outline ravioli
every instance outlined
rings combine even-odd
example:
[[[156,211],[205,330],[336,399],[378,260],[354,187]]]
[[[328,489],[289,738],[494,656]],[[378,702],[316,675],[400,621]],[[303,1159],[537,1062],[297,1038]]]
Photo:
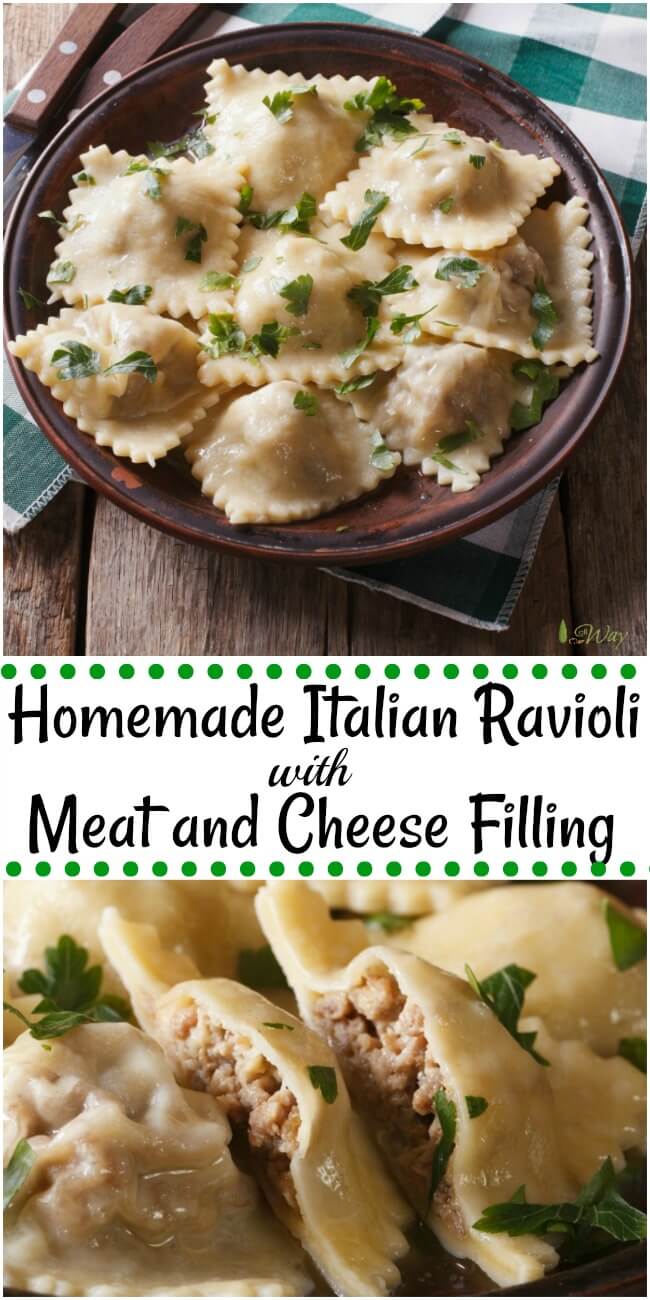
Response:
[[[5,1217],[4,1260],[6,1285],[15,1289],[58,1295],[306,1295],[312,1286],[299,1249],[263,1206],[253,1180],[238,1171],[229,1153],[230,1128],[215,1099],[178,1087],[159,1047],[135,1027],[123,1023],[82,1026],[49,1043],[49,1051],[25,1033],[5,1054],[5,1166],[20,1138],[28,1141],[37,1159]]]
[[[644,1078],[627,1061],[616,1062],[616,1079],[608,1066],[581,1044],[557,1044],[543,1035],[542,1046],[551,1065],[541,1064],[515,1040],[466,982],[398,948],[378,946],[357,951],[357,929],[329,918],[325,902],[305,884],[286,881],[259,892],[256,903],[261,923],[294,989],[303,1019],[330,1041],[356,1104],[371,1117],[375,1137],[399,1184],[450,1253],[473,1260],[502,1287],[532,1282],[559,1262],[555,1249],[541,1237],[497,1237],[475,1227],[487,1207],[508,1200],[523,1186],[531,1204],[572,1200],[608,1154],[620,1170],[624,1150],[637,1144],[643,1132]],[[578,1102],[567,1103],[572,1087],[579,1088],[583,1102],[601,1115],[591,1124],[586,1116],[572,1129]],[[602,1103],[604,1087],[614,1085],[619,1093],[611,1114]]]
[[[359,1121],[352,1112],[345,1085],[327,1045],[294,1017],[251,990],[229,980],[189,981],[165,991],[162,977],[167,955],[156,942],[152,927],[124,923],[113,908],[102,919],[101,938],[109,957],[120,971],[138,1014],[162,1047],[179,1083],[216,1097],[234,1128],[245,1134],[258,1175],[274,1212],[301,1242],[337,1294],[384,1295],[400,1281],[395,1261],[408,1247],[401,1229],[411,1214],[390,1183]]]
[[[234,524],[267,523],[312,518],[375,489],[382,480],[392,476],[400,458],[386,449],[371,427],[358,419],[348,404],[340,403],[333,394],[310,385],[303,388],[293,380],[282,380],[251,391],[235,390],[198,426],[185,454],[203,490]],[[314,404],[308,411],[301,401]]]
[[[433,120],[423,114],[410,118],[419,132],[400,139],[385,136],[382,144],[363,157],[358,168],[327,194],[321,208],[329,218],[356,223],[363,209],[367,189],[388,195],[389,201],[377,218],[377,228],[387,236],[430,248],[465,249],[484,249],[506,244],[561,169],[552,158],[518,153]]]
[[[510,432],[512,407],[516,395],[525,396],[528,390],[525,382],[516,381],[512,373],[514,356],[462,343],[444,343],[422,340],[408,345],[401,366],[387,376],[379,375],[370,387],[357,391],[350,399],[358,416],[376,426],[391,449],[401,451],[405,465],[419,465],[424,475],[435,475],[441,485],[451,486],[453,492],[467,491],[476,485],[494,457],[501,453]]]
[[[339,879],[335,880],[312,880],[311,887],[323,895],[331,909],[342,909],[362,915],[386,913],[401,917],[414,917],[443,911],[458,902],[467,895],[489,887],[487,882],[458,880],[453,882],[437,881],[353,880]],[[246,893],[254,894],[263,884],[257,881],[244,881],[231,884],[231,888]]]
[[[604,909],[608,902],[630,917],[630,911],[590,883],[546,883],[540,884],[500,885],[463,901],[440,917],[426,917],[394,937],[396,944],[458,974],[463,974],[467,962],[480,979],[513,962],[533,972],[536,977],[525,993],[524,1013],[541,1018],[554,1038],[582,1040],[603,1056],[616,1054],[621,1038],[646,1035],[646,961],[641,961],[624,971],[618,970],[613,959]]]
[[[588,247],[592,240],[592,233],[585,228],[589,213],[585,199],[575,195],[566,203],[553,203],[546,209],[534,209],[522,227],[522,238],[537,251],[548,269],[548,288],[558,315],[558,320],[548,344],[539,355],[546,364],[561,360],[572,367],[583,361],[592,362],[599,356],[592,344],[592,296],[590,267],[594,258]]]
[[[197,371],[199,352],[197,337],[180,323],[149,312],[146,307],[106,303],[84,311],[68,308],[9,344],[10,351],[45,384],[82,431],[93,436],[98,445],[111,447],[116,455],[127,457],[133,462],[153,464],[190,434],[195,424],[219,398],[201,385]],[[140,368],[104,373],[110,368],[133,362],[135,353],[140,354]],[[82,359],[81,375],[76,368],[79,355]]]
[[[305,78],[300,74],[268,73],[258,68],[249,70],[240,65],[230,66],[225,59],[215,59],[208,69],[210,79],[206,86],[208,116],[216,119],[206,125],[206,133],[220,155],[245,169],[254,190],[255,206],[265,212],[291,208],[305,191],[319,199],[354,166],[357,159],[354,146],[360,131],[359,116],[344,111],[343,102],[357,93],[367,91],[371,84],[362,78],[322,77]],[[263,101],[297,88],[302,92],[309,87],[315,87],[315,91],[294,94],[284,117],[279,108],[277,117]],[[320,141],[327,142],[326,147],[317,147]]]
[[[229,351],[209,327],[200,338],[206,354],[199,371],[203,384],[231,387],[244,383],[254,387],[284,377],[327,385],[373,371],[389,369],[400,361],[403,346],[387,330],[388,304],[399,302],[401,295],[384,298],[377,313],[381,328],[365,349],[361,346],[369,326],[360,307],[346,295],[365,281],[379,282],[396,267],[389,242],[381,235],[371,235],[363,249],[353,253],[341,243],[346,227],[336,225],[330,229],[318,224],[312,236],[244,228],[241,239],[238,284],[232,308],[235,322],[244,335],[239,351]],[[263,351],[265,331],[279,326],[284,334],[271,352],[269,344]],[[358,347],[359,357],[347,356]],[[251,355],[250,340],[257,350]]]
[[[52,301],[64,299],[67,304],[96,303],[108,298],[111,292],[137,285],[148,285],[152,291],[147,301],[150,310],[178,318],[188,313],[197,320],[207,311],[222,311],[230,300],[225,290],[203,291],[200,284],[209,270],[228,275],[235,267],[239,194],[243,179],[241,172],[211,155],[194,164],[185,158],[149,160],[143,155],[132,157],[123,150],[114,154],[103,144],[80,156],[83,170],[95,183],[78,184],[71,192],[54,264],[47,277]]]

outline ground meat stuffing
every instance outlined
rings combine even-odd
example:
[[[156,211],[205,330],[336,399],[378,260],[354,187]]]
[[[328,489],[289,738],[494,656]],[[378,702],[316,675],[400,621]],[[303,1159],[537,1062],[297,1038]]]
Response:
[[[393,976],[384,970],[368,974],[353,990],[324,995],[315,1003],[314,1012],[318,1026],[338,1056],[351,1093],[362,1111],[372,1115],[373,1130],[393,1172],[422,1214],[427,1211],[434,1151],[441,1137],[441,1128],[434,1109],[434,1095],[444,1084],[439,1066],[432,1056],[424,1033],[422,1012],[418,1006],[402,995]],[[443,1180],[435,1196],[441,1207],[449,1201],[449,1189]]]
[[[245,1035],[236,1033],[213,1021],[195,1003],[176,1013],[171,1028],[170,1043],[175,1059],[177,1076],[186,1086],[209,1093],[219,1099],[233,1127],[245,1130],[248,1143],[272,1186],[294,1210],[298,1207],[290,1169],[290,1161],[298,1146],[300,1119],[296,1098],[283,1084],[277,1069],[259,1052]]]

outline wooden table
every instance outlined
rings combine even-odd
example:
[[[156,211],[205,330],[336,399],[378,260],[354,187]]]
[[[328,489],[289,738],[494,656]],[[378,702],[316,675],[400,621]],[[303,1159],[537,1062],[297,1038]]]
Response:
[[[626,633],[621,648],[592,644],[574,652],[593,656],[645,654],[645,358],[643,298],[644,272],[640,263],[635,323],[627,355],[608,409],[569,466],[545,528],[534,564],[507,633],[484,633],[428,613],[390,597],[372,594],[311,570],[240,560],[178,542],[147,527],[84,487],[72,483],[21,533],[5,542],[5,655],[241,654],[422,655],[554,654],[561,651],[557,631],[563,617],[571,628],[585,623]],[[5,4],[5,85],[13,85],[51,43],[72,4]]]

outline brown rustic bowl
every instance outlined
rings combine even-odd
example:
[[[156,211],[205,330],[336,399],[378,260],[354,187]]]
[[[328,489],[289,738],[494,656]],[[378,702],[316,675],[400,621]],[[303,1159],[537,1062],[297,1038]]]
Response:
[[[471,532],[509,511],[558,473],[595,419],[611,387],[625,347],[631,311],[631,256],[621,216],[603,177],[582,144],[542,102],[500,72],[464,54],[423,37],[351,24],[298,23],[250,29],[195,43],[157,59],[96,99],[56,136],[39,161],[17,201],[6,240],[6,328],[10,338],[37,324],[38,317],[25,311],[17,292],[19,285],[41,297],[56,237],[53,227],[36,218],[40,210],[62,211],[79,153],[100,142],[135,153],[144,149],[148,139],[175,139],[197,119],[191,115],[202,106],[206,64],[217,55],[247,66],[307,74],[389,75],[404,94],[421,97],[436,118],[526,152],[554,155],[563,170],[543,202],[582,194],[589,198],[593,238],[594,340],[601,359],[575,374],[536,428],[512,438],[481,483],[470,493],[457,494],[404,467],[375,493],[314,521],[278,526],[233,526],[200,492],[179,452],[152,469],[123,461],[79,431],[39,381],[11,359],[18,386],[32,414],[57,449],[90,485],[145,521],[186,540],[220,546],[236,553],[333,565],[362,564],[399,558]]]

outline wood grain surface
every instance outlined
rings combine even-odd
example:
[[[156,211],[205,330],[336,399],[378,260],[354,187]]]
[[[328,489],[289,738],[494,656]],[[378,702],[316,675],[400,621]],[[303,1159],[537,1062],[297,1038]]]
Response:
[[[71,485],[19,536],[5,541],[5,654],[250,654],[453,655],[644,654],[646,650],[645,568],[645,372],[644,261],[639,259],[636,312],[629,349],[608,408],[568,467],[508,632],[488,634],[433,615],[388,596],[378,595],[315,572],[236,559],[180,543],[148,528],[82,487]],[[5,87],[13,85],[48,47],[72,8],[72,4],[5,4]],[[581,647],[560,647],[557,628],[563,618],[570,628],[585,624],[626,634],[620,647],[592,642]]]

